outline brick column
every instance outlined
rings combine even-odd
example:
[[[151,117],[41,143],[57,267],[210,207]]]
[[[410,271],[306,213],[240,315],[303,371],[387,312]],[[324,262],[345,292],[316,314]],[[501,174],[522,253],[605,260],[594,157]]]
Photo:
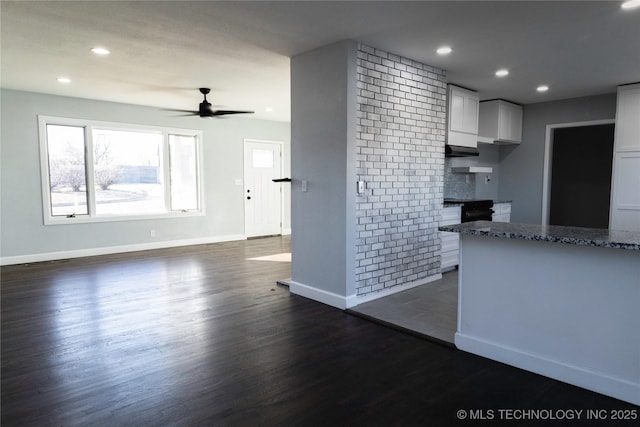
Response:
[[[446,124],[446,84],[444,71],[364,45],[359,45],[357,55],[357,84],[358,98],[356,156],[358,178],[367,182],[367,192],[356,200],[356,293],[360,296],[396,286],[415,283],[440,273],[440,238],[437,230],[443,193],[444,147]]]

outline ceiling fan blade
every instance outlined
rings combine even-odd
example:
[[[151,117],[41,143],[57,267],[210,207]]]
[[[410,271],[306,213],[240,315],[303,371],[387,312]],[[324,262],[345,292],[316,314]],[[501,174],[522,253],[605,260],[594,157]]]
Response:
[[[199,115],[199,112],[197,111],[191,110],[173,109],[162,109],[162,111],[175,112],[184,113],[188,113],[185,115]]]
[[[187,116],[198,116],[204,118],[216,117],[228,115],[243,114],[253,114],[255,111],[243,110],[214,110],[211,103],[207,100],[206,96],[210,93],[210,88],[199,88],[200,91],[204,98],[200,103],[198,111],[188,110],[172,109],[164,111],[171,111],[183,113]]]
[[[229,115],[236,114],[252,114],[255,112],[253,111],[230,110],[214,110],[216,111],[212,111],[212,115],[215,116]]]

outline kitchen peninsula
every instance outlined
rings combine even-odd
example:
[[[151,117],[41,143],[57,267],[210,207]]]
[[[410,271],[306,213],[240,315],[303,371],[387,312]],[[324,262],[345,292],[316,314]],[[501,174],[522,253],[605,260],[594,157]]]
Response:
[[[460,233],[461,241],[459,280],[458,324],[454,343],[460,349],[636,404],[640,403],[640,233],[599,229],[476,221],[457,225],[441,226],[439,230]]]

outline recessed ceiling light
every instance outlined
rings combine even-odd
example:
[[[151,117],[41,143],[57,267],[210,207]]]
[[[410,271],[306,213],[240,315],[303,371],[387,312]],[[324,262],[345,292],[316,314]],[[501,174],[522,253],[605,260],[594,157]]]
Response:
[[[439,47],[436,52],[440,55],[446,55],[451,53],[452,52],[452,48],[448,46],[441,46],[443,47]]]
[[[622,3],[621,6],[622,9],[632,9],[640,6],[640,0],[630,0]]]
[[[269,107],[266,107],[265,110],[267,112],[273,112],[273,108]]]
[[[536,88],[536,90],[539,92],[545,92],[549,90],[549,87],[546,85],[541,85]]]
[[[67,84],[71,83],[71,79],[67,77],[59,77],[58,76],[57,81],[62,84]]]
[[[107,49],[102,47],[95,47],[91,49],[92,52],[97,55],[109,55],[110,53],[111,52]]]
[[[506,69],[500,69],[495,72],[495,75],[498,77],[504,77],[508,75],[509,73],[510,72]]]

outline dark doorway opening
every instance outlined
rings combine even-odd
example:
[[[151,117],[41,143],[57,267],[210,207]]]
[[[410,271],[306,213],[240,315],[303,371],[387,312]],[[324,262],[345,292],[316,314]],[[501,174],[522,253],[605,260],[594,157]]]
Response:
[[[550,212],[549,223],[555,225],[601,228],[608,228],[614,136],[614,124],[597,125],[554,129],[553,137]]]

